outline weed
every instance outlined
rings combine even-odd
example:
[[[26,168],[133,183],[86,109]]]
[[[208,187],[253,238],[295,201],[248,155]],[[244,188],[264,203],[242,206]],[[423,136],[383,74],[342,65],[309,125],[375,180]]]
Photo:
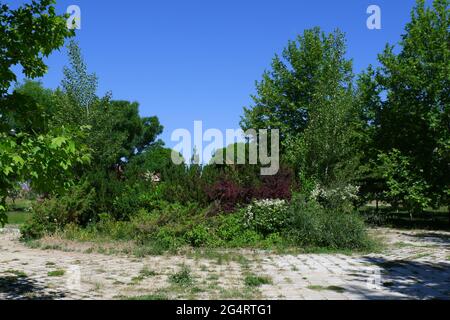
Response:
[[[262,285],[265,285],[272,284],[272,280],[269,277],[265,276],[259,276],[252,274],[250,274],[246,276],[244,280],[245,285],[249,287],[258,287]]]
[[[65,275],[65,270],[54,270],[56,271],[51,271],[46,274],[50,277],[61,277]]]

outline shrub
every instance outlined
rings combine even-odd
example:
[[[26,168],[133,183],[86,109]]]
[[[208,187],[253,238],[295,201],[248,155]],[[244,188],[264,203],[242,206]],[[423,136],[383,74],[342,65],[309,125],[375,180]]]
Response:
[[[216,229],[216,233],[219,238],[225,242],[229,242],[233,240],[237,236],[241,234],[245,231],[243,216],[240,211],[239,213],[227,214],[222,215],[217,218],[218,222],[218,226]]]
[[[347,211],[353,211],[354,204],[359,201],[359,193],[360,187],[352,185],[338,186],[330,188],[324,188],[318,184],[310,194],[311,199],[318,202],[324,207],[330,209],[335,209]]]
[[[288,206],[286,201],[282,200],[258,200],[260,201],[255,201],[245,209],[245,222],[247,226],[254,229],[265,236],[274,233],[282,231],[285,227],[287,223]]]
[[[188,232],[187,232],[185,237],[188,243],[193,247],[200,247],[205,245],[209,243],[210,236],[208,228],[205,225],[201,224],[200,225],[194,226],[194,228]]]
[[[210,201],[218,201],[222,210],[226,212],[232,212],[236,208],[237,204],[244,202],[247,196],[247,191],[236,183],[232,181],[227,179],[223,179],[215,183],[211,186],[207,187],[207,194]]]
[[[261,176],[261,182],[258,188],[252,188],[252,198],[257,199],[277,199],[290,200],[292,195],[291,190],[293,186],[294,182],[294,175],[292,170],[285,168],[281,168],[279,172],[275,175],[271,176]]]
[[[112,207],[110,211],[114,216],[116,220],[127,220],[136,212],[142,207],[142,200],[140,196],[140,189],[136,186],[125,185],[121,193],[113,198]]]
[[[24,238],[36,238],[40,237],[45,233],[53,233],[58,230],[62,229],[69,224],[86,225],[93,219],[95,214],[92,209],[95,199],[95,190],[88,189],[86,185],[78,185],[72,187],[67,194],[62,196],[48,199],[41,202],[36,202],[32,208],[32,219],[22,227],[22,234]]]
[[[260,176],[259,166],[246,165],[242,165],[233,170],[226,168],[216,167],[215,170],[223,170],[216,176],[210,173],[215,169],[208,166],[205,170],[209,175],[208,183],[205,183],[206,193],[210,202],[215,201],[219,202],[223,211],[228,212],[232,212],[240,205],[249,204],[252,200],[257,199],[261,200],[266,199],[276,199],[291,200],[291,190],[294,184],[293,174],[291,170],[283,168],[275,175],[271,176]],[[211,183],[211,175],[215,178]]]
[[[371,245],[362,218],[355,212],[347,212],[337,209],[331,209],[325,208],[317,202],[312,200],[308,200],[303,197],[296,197],[292,202],[289,210],[289,222],[290,234],[294,243],[304,246],[329,248],[334,249],[366,249]]]

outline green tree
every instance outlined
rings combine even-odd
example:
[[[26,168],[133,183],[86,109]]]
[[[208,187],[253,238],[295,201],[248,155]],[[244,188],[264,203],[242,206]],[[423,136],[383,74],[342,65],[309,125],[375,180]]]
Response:
[[[83,59],[79,45],[74,41],[72,40],[67,47],[70,67],[64,67],[63,74],[64,72],[64,78],[62,81],[62,86],[64,91],[71,102],[76,106],[85,110],[87,115],[89,115],[89,111],[92,106],[98,99],[96,93],[98,86],[98,77],[94,74],[88,74],[87,67]]]
[[[139,112],[139,106],[138,102],[118,101],[113,101],[109,92],[101,99],[97,95],[98,80],[94,73],[88,73],[88,68],[78,44],[72,40],[68,46],[69,66],[63,69],[64,77],[62,81],[62,91],[56,92],[57,99],[56,106],[55,126],[67,125],[78,126],[82,125],[91,127],[90,133],[83,142],[87,144],[92,150],[92,160],[93,166],[90,170],[99,171],[97,170],[109,171],[114,167],[128,162],[131,158],[156,144],[161,143],[156,139],[163,129],[157,117],[140,117]]]
[[[23,68],[23,73],[30,78],[35,78],[41,76],[46,73],[47,67],[43,61],[44,57],[49,56],[52,51],[60,47],[64,44],[65,39],[74,35],[73,31],[68,29],[66,25],[66,17],[56,14],[54,4],[55,0],[40,0],[23,5],[12,11],[6,4],[0,4],[0,73],[0,96],[4,96],[9,88],[11,83],[16,81],[17,77],[10,67],[20,64]]]
[[[13,188],[17,182],[29,180],[38,191],[47,192],[58,190],[60,186],[64,187],[70,179],[71,166],[76,163],[84,163],[90,160],[85,148],[76,144],[73,137],[82,134],[81,130],[74,132],[70,129],[62,127],[54,130],[45,130],[45,119],[40,113],[33,110],[33,106],[38,106],[40,102],[31,96],[18,92],[8,93],[11,84],[18,79],[11,67],[20,65],[26,77],[33,78],[44,75],[47,69],[43,59],[48,56],[54,50],[62,46],[66,38],[73,36],[73,32],[66,27],[66,17],[55,13],[54,0],[40,0],[23,5],[14,10],[3,4],[0,5],[0,224],[6,223],[6,198],[9,190]]]
[[[327,35],[318,28],[306,31],[294,41],[289,42],[281,58],[277,56],[273,59],[271,71],[266,71],[261,82],[257,82],[257,95],[253,97],[254,106],[244,109],[244,115],[241,122],[242,129],[280,128],[283,155],[301,175],[302,181],[313,180],[329,185],[338,175],[338,169],[353,156],[353,129],[358,121],[354,100],[352,62],[345,58],[346,47],[344,34],[339,31]]]
[[[386,194],[396,196],[388,198],[392,201],[400,201],[410,208],[422,209],[427,205],[448,205],[450,190],[450,38],[450,14],[448,0],[434,0],[432,7],[427,7],[424,0],[418,0],[411,14],[411,21],[407,24],[405,33],[402,38],[398,55],[394,51],[394,46],[388,45],[379,58],[381,66],[375,71],[371,69],[362,76],[360,89],[362,101],[366,102],[366,108],[363,113],[368,124],[366,130],[372,157],[374,149],[381,155],[381,165],[399,163],[402,174],[394,171],[385,172],[384,175],[388,183]],[[406,191],[397,192],[398,186],[410,189],[413,196]],[[393,174],[386,177],[389,172]]]

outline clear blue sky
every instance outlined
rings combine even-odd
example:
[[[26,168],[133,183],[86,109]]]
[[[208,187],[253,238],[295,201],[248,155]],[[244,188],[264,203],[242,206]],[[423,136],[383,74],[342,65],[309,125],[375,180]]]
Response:
[[[206,128],[238,128],[243,106],[250,105],[255,82],[269,66],[275,53],[280,53],[289,40],[293,39],[305,29],[317,26],[328,32],[338,27],[346,33],[348,44],[348,56],[354,60],[354,70],[358,72],[375,63],[377,54],[382,51],[386,43],[397,43],[410,16],[415,0],[310,0],[190,0],[166,0],[162,1],[142,0],[58,0],[57,8],[62,14],[70,4],[77,4],[82,10],[82,29],[76,34],[89,69],[97,74],[100,80],[99,95],[111,90],[115,99],[139,101],[142,116],[157,115],[165,128],[162,138],[171,148],[170,135],[175,128],[186,128],[192,130],[194,120],[202,120]],[[48,60],[49,72],[42,80],[47,87],[56,88],[62,79],[62,68],[67,62],[65,50],[54,53]],[[382,30],[368,30],[366,26],[366,8],[372,4],[380,5],[382,12]],[[1,0],[13,6],[28,1],[18,0]]]

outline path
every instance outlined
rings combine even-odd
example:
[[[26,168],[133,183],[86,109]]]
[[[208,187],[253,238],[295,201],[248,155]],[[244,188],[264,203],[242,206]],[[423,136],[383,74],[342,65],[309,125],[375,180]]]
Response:
[[[0,299],[114,299],[143,296],[148,298],[193,299],[330,299],[344,300],[355,299],[450,299],[450,232],[404,231],[377,228],[376,233],[386,239],[388,247],[383,254],[362,255],[320,254],[276,255],[263,252],[236,251],[215,255],[153,256],[138,258],[123,255],[108,255],[73,251],[32,249],[19,242],[17,229],[0,230]],[[180,287],[169,281],[171,275],[178,272],[184,264],[192,270],[193,284]],[[252,289],[245,285],[245,277],[249,274],[268,277],[272,283]]]

